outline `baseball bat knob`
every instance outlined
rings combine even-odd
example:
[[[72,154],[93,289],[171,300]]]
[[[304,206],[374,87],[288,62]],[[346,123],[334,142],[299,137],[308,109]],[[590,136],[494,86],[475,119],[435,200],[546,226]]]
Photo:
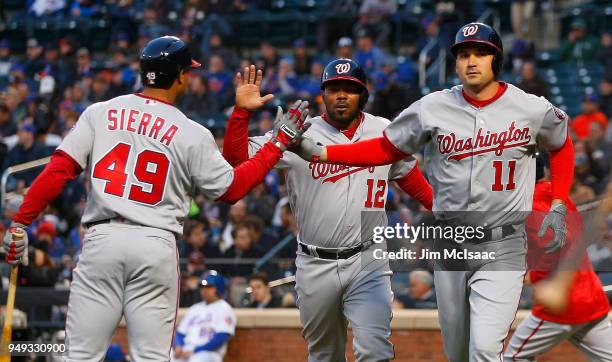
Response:
[[[24,230],[20,228],[16,228],[13,232],[12,230],[13,238],[16,240],[22,240],[25,236],[25,232]]]

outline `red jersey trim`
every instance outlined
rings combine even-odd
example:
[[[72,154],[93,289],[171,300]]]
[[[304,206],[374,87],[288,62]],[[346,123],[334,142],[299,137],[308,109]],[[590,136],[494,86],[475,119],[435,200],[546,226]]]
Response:
[[[135,93],[133,94],[142,98],[148,99],[156,101],[169,105],[173,106],[175,105],[164,100],[162,100],[158,98],[153,97],[145,95],[141,93]]]
[[[508,88],[508,84],[502,81],[498,82],[499,86],[496,93],[492,98],[485,100],[480,101],[475,99],[471,97],[462,89],[462,94],[465,100],[472,105],[478,108],[484,107],[494,102],[502,96]]]
[[[329,121],[327,112],[325,113],[321,116],[323,120],[336,129],[342,133],[351,141],[358,128],[363,122],[365,118],[364,112],[360,112],[358,116],[358,121],[355,125],[343,130],[338,128]]]

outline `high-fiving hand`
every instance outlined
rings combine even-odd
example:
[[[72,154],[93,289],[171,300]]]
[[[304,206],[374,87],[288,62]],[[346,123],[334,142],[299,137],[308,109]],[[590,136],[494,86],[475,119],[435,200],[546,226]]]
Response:
[[[274,98],[274,95],[269,94],[262,97],[260,92],[261,90],[261,84],[263,77],[262,69],[256,70],[256,66],[252,65],[249,67],[245,67],[242,75],[239,71],[235,76],[235,104],[239,107],[252,112],[260,108],[266,103]]]

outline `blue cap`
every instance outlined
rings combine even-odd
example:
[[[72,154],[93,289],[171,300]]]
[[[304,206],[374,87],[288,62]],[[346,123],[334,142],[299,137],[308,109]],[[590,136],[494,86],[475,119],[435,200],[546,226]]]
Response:
[[[10,44],[7,39],[4,39],[0,40],[0,49],[10,49]]]
[[[599,97],[597,94],[593,93],[589,94],[585,94],[584,98],[583,96],[583,101],[587,102],[591,102],[596,103],[599,101]]]
[[[201,279],[201,287],[216,287],[216,292],[219,297],[222,297],[225,292],[226,286],[225,280],[223,276],[218,272],[214,270],[210,270],[202,274]]]
[[[36,130],[33,124],[29,123],[25,123],[21,125],[20,125],[18,129],[21,131],[26,131],[35,134],[36,132]]]

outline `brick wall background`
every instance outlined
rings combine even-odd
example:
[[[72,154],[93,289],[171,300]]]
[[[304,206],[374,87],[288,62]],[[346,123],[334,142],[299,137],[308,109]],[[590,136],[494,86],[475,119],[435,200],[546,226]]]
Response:
[[[296,310],[257,311],[247,310],[238,310],[238,326],[235,336],[230,342],[225,362],[303,362],[307,361],[306,342],[302,337]],[[437,325],[437,319],[435,311],[430,312],[410,312],[402,314],[395,313],[393,330],[391,338],[395,348],[397,362],[446,362],[443,352],[441,335]],[[566,341],[538,359],[538,362],[587,362],[586,358],[570,343]],[[128,348],[127,335],[124,324],[117,330],[113,341],[121,343],[126,352]],[[349,332],[347,347],[347,353],[350,361],[354,361],[351,344],[353,335]],[[524,317],[525,312],[519,312],[517,322]]]

